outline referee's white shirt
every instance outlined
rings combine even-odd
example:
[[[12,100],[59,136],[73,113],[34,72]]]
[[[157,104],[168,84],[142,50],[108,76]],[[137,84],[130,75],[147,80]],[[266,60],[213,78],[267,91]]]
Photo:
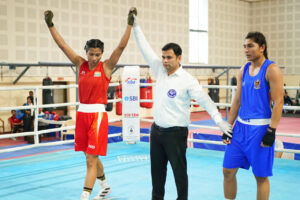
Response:
[[[154,73],[156,78],[156,82],[154,96],[154,121],[157,125],[165,128],[169,127],[178,126],[187,127],[190,122],[190,109],[191,99],[196,100],[213,118],[216,123],[222,120],[221,116],[218,111],[215,105],[194,77],[187,72],[180,66],[173,74],[169,75],[163,66],[162,61],[154,52],[150,46],[138,25],[134,25],[133,29],[137,43],[146,61]]]

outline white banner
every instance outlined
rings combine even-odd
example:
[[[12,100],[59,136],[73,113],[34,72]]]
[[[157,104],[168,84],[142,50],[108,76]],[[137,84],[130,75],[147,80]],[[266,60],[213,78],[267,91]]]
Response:
[[[139,141],[140,139],[140,124],[139,109],[140,99],[139,101],[140,93],[139,83],[140,81],[140,70],[139,66],[125,66],[123,71],[122,82],[122,92],[123,92],[122,96],[123,104],[122,108],[123,130],[123,141],[130,142]]]

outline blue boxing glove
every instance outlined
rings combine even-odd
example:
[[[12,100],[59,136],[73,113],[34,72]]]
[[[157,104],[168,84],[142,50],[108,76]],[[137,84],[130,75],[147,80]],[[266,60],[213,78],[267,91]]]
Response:
[[[275,136],[276,128],[273,128],[269,126],[266,133],[263,138],[262,141],[263,145],[267,146],[271,146],[273,145],[275,140]]]

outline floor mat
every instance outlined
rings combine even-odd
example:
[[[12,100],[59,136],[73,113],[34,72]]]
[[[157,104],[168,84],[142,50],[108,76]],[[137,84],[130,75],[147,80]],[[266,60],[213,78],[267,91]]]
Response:
[[[9,160],[0,161],[0,182],[5,184],[0,184],[0,200],[7,200],[17,199],[28,200],[51,200],[55,199],[64,200],[71,200],[78,199],[82,191],[86,171],[84,154],[71,150],[56,152]],[[117,197],[124,200],[144,200],[151,199],[151,182],[149,152],[149,143],[138,143],[134,145],[128,145],[122,142],[108,144],[108,156],[100,158],[103,162],[107,179],[112,189],[112,193],[107,197],[113,199]],[[222,163],[224,153],[220,151],[216,151],[199,149],[187,149],[187,155],[189,182],[189,199],[194,200],[202,199],[209,200],[214,200],[223,199],[223,186]],[[270,178],[271,192],[270,199],[275,200],[295,200],[299,199],[300,193],[299,187],[300,173],[300,162],[293,160],[275,159],[274,168],[274,176]],[[237,176],[238,180],[238,190],[237,199],[252,200],[256,198],[256,183],[251,171],[240,169]],[[176,189],[172,172],[169,165],[168,170],[165,199],[170,200],[176,199]],[[99,189],[96,183],[92,195],[96,195]]]

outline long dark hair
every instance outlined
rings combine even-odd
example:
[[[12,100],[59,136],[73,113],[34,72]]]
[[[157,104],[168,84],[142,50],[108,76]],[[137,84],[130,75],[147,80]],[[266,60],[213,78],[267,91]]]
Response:
[[[265,45],[265,49],[263,53],[265,58],[268,59],[267,44],[265,36],[260,32],[249,32],[245,38],[246,39],[251,39],[261,47],[263,45]]]
[[[92,39],[87,41],[85,46],[84,49],[86,52],[90,49],[88,48],[100,48],[102,51],[103,54],[104,50],[104,44],[101,40],[97,39]]]

